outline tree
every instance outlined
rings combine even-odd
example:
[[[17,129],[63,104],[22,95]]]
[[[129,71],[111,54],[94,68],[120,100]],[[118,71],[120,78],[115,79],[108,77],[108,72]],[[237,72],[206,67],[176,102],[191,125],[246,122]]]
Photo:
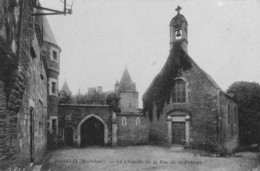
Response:
[[[250,82],[240,81],[234,83],[228,88],[227,93],[231,95],[235,99],[238,104],[239,127],[240,144],[243,145],[248,145],[253,144],[260,143],[260,132],[259,134],[260,128],[260,87],[259,83],[254,82]]]

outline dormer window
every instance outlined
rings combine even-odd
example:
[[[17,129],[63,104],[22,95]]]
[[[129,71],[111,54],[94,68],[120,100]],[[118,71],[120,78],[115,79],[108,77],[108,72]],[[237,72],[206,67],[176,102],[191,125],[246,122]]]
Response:
[[[174,84],[174,85],[172,93],[172,102],[175,103],[182,103],[186,102],[186,83],[185,81],[181,79],[177,79]]]
[[[57,61],[58,60],[57,51],[53,50],[53,60]]]

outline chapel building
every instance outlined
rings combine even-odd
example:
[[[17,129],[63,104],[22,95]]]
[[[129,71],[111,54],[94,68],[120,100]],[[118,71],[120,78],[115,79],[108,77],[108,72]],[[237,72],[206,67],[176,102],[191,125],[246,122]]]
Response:
[[[238,131],[238,110],[237,104],[230,96],[226,94],[212,78],[195,63],[194,59],[189,56],[188,51],[188,23],[184,16],[180,12],[180,6],[175,10],[179,13],[170,21],[170,54],[160,73],[156,76],[143,96],[144,112],[149,118],[149,142],[158,144],[179,145],[190,147],[209,149],[223,153],[234,151],[239,146]]]

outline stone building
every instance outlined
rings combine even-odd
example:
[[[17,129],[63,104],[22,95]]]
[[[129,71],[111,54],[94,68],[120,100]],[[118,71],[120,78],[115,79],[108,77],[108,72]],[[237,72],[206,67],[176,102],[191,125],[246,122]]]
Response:
[[[115,87],[115,91],[118,95],[120,99],[119,104],[119,108],[121,109],[121,113],[133,112],[137,112],[138,106],[139,106],[138,101],[138,92],[137,92],[135,83],[133,82],[129,73],[127,67],[126,67],[124,72],[119,83],[117,82],[116,81]]]
[[[39,5],[37,0],[4,0],[0,2],[0,81],[0,170],[5,170],[18,168],[27,169],[34,164],[40,163],[47,148],[48,123],[49,118],[48,114],[57,116],[57,104],[54,110],[49,108],[50,104],[49,99],[52,95],[57,93],[57,78],[60,48],[58,47],[56,42],[53,42],[54,38],[46,18],[39,16],[33,16],[31,14],[40,12],[35,10],[32,5],[35,4]],[[57,64],[49,62],[56,57]],[[56,82],[54,87],[52,82]],[[51,111],[56,110],[55,114]]]
[[[115,90],[111,91],[103,92],[103,88],[101,86],[89,88],[87,94],[83,95],[80,92],[77,96],[73,96],[72,103],[68,104],[64,103],[59,103],[59,134],[61,138],[61,145],[69,146],[82,147],[94,145],[109,146],[143,144],[148,143],[148,122],[142,113],[138,112],[138,93],[126,67],[120,82],[115,84]],[[61,91],[64,92],[71,92],[65,82]]]
[[[222,90],[212,78],[196,64],[194,60],[187,54],[188,38],[188,23],[184,16],[179,11],[177,7],[178,14],[170,21],[170,54],[165,64],[160,72],[154,79],[145,93],[143,97],[144,109],[145,113],[149,116],[150,120],[149,140],[151,143],[164,144],[176,144],[200,148],[207,148],[211,150],[215,150],[222,153],[231,152],[239,146],[238,137],[238,121],[237,104],[229,95],[225,94]]]

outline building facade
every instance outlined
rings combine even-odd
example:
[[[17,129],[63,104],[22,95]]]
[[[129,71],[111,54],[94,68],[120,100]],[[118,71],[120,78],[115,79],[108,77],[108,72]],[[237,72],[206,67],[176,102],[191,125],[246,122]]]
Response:
[[[196,64],[194,60],[187,54],[188,38],[188,34],[187,30],[188,24],[184,16],[179,13],[170,21],[170,54],[165,64],[160,73],[156,76],[144,95],[143,98],[145,114],[149,115],[150,120],[149,141],[153,143],[162,144],[175,144],[207,149],[225,153],[234,151],[239,146],[238,137],[238,123],[237,104],[229,95],[225,94],[212,78]]]
[[[0,170],[5,170],[19,168],[24,169],[28,169],[34,164],[40,163],[47,148],[48,122],[49,118],[48,113],[48,97],[50,94],[48,86],[52,75],[49,62],[50,54],[45,54],[47,50],[46,46],[49,42],[46,38],[54,36],[49,34],[50,28],[45,17],[39,16],[33,16],[32,14],[40,12],[33,8],[33,5],[39,5],[38,0],[24,0],[22,1],[4,0],[0,2],[0,61],[0,151]],[[61,48],[57,48],[59,54]]]
[[[60,145],[79,147],[84,147],[94,145],[108,146],[127,145],[145,144],[148,143],[148,122],[144,115],[138,111],[138,93],[127,69],[126,68],[119,83],[116,83],[114,91],[103,92],[102,86],[89,88],[87,93],[84,95],[80,93],[76,96],[72,96],[71,103],[66,103],[65,100],[61,100],[59,106],[59,120],[59,129]],[[69,94],[70,91],[66,82],[65,82],[61,90],[61,94]]]
[[[115,91],[118,95],[120,100],[119,103],[119,107],[121,111],[121,113],[132,113],[137,112],[138,106],[139,106],[138,101],[138,93],[136,89],[136,84],[133,82],[128,70],[127,67],[126,67],[121,78],[120,83],[116,82],[115,87]]]

